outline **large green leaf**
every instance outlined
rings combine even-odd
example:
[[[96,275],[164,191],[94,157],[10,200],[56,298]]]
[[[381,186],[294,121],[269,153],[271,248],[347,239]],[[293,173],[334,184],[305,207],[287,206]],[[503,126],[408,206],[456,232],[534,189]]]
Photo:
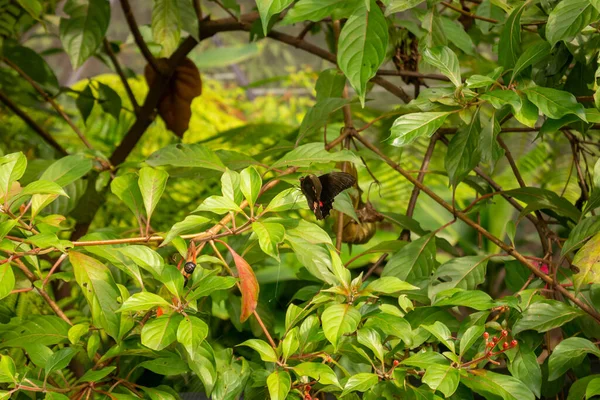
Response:
[[[63,187],[71,183],[87,174],[92,169],[93,165],[91,159],[78,155],[71,155],[62,158],[56,161],[47,168],[42,174],[39,179],[54,182],[60,186]]]
[[[553,211],[562,216],[567,217],[575,221],[578,221],[580,217],[580,211],[566,199],[549,190],[533,187],[525,187],[506,191],[505,193],[510,196],[515,198],[528,204],[528,207],[522,211],[522,215],[538,209],[548,209]]]
[[[561,40],[569,41],[591,23],[596,21],[600,15],[597,9],[593,6],[591,1],[587,0],[561,0],[556,6],[549,15],[546,27],[546,35],[550,44],[554,45]]]
[[[565,323],[585,314],[582,311],[557,300],[543,300],[532,304],[522,313],[522,318],[515,323],[513,327],[513,334],[517,334],[526,330],[533,330],[542,333],[557,327],[561,326]]]
[[[276,370],[269,375],[267,379],[267,386],[269,391],[270,399],[275,400],[284,400],[286,399],[291,387],[291,378],[288,372],[283,370]]]
[[[146,161],[149,165],[154,167],[159,166],[184,167],[203,168],[225,172],[225,165],[213,151],[200,144],[175,144],[164,147],[150,155]]]
[[[523,346],[520,346],[516,355],[508,365],[508,369],[514,377],[520,380],[527,385],[527,386],[538,398],[541,397],[542,377],[542,372],[536,356],[533,351],[526,351]]]
[[[13,182],[19,180],[23,175],[27,166],[27,160],[23,153],[11,153],[0,158],[0,202],[11,192]]]
[[[327,385],[333,385],[340,386],[337,376],[333,370],[328,365],[320,363],[312,362],[304,362],[293,367],[294,372],[300,377],[307,376],[313,378],[322,384]]]
[[[16,318],[7,324],[3,324],[3,330],[0,334],[0,348],[15,347],[23,347],[31,345],[39,345],[48,346],[63,343],[68,343],[68,332],[70,325],[58,317],[51,315],[31,315],[24,318]]]
[[[111,190],[119,199],[125,203],[127,207],[131,210],[139,221],[141,221],[142,212],[142,208],[144,205],[144,201],[138,183],[138,177],[132,173],[128,173],[117,177],[111,182]]]
[[[435,254],[436,250],[435,237],[430,234],[422,237],[406,245],[390,258],[383,270],[382,276],[394,276],[402,280],[410,283],[422,278],[429,277],[436,265]]]
[[[572,337],[564,340],[557,345],[550,356],[548,366],[549,373],[548,380],[552,381],[559,378],[571,368],[579,366],[582,362],[586,354],[593,354],[598,357],[600,357],[600,351],[597,346],[588,339],[576,337]]]
[[[279,254],[278,245],[284,240],[285,232],[283,225],[276,223],[264,222],[254,222],[252,225],[253,232],[257,235],[260,247],[267,254],[278,260],[279,260]]]
[[[141,344],[151,349],[158,351],[163,349],[168,346],[176,340],[178,328],[184,316],[174,313],[169,315],[165,315],[149,320],[143,327],[141,333]]]
[[[426,136],[431,137],[441,126],[451,112],[423,112],[421,113],[412,113],[401,116],[395,120],[391,129],[391,135],[387,140],[394,146],[401,147],[409,144],[413,142],[418,138]]]
[[[146,212],[147,220],[150,221],[153,213],[164,191],[169,175],[166,171],[152,168],[145,167],[139,170],[139,178],[138,183]]]
[[[422,55],[424,61],[440,70],[444,75],[448,77],[453,84],[458,87],[462,85],[460,66],[457,56],[451,49],[445,46],[438,46],[440,47],[429,48],[424,51]]]
[[[321,317],[324,335],[333,345],[335,349],[341,337],[345,334],[352,333],[356,330],[361,319],[361,315],[359,311],[350,304],[335,304],[326,308]]]
[[[572,262],[572,264],[579,269],[572,277],[575,290],[579,291],[583,285],[598,283],[600,283],[600,233],[598,233],[588,241],[576,254]]]
[[[293,166],[300,167],[310,167],[314,164],[323,164],[333,162],[338,162],[347,161],[358,164],[362,162],[354,153],[348,150],[343,150],[330,153],[324,147],[322,143],[309,143],[298,147],[286,154],[272,165],[273,168]]]
[[[135,311],[145,311],[151,309],[155,307],[168,307],[171,305],[165,299],[153,293],[147,292],[141,292],[134,294],[126,300],[123,304],[116,312]]]
[[[437,365],[435,364],[428,367],[422,379],[422,382],[428,385],[433,391],[437,390],[443,393],[447,398],[453,395],[458,387],[459,381],[460,379],[459,370],[449,365]]]
[[[269,22],[272,16],[281,12],[293,2],[293,0],[256,0],[256,4],[259,12],[262,25],[263,29],[263,33],[266,37],[268,30]]]
[[[10,263],[5,263],[0,266],[0,299],[7,297],[14,288],[15,284],[15,277]]]
[[[252,209],[260,193],[262,186],[262,180],[261,176],[257,170],[252,166],[250,166],[241,171],[240,176],[240,189]]]
[[[69,56],[72,65],[74,69],[80,67],[90,56],[94,55],[104,39],[110,20],[110,3],[106,0],[68,0],[64,7],[63,11],[71,17],[69,18],[60,18],[59,35],[64,48]]]
[[[544,115],[554,119],[559,119],[564,116],[570,114],[575,114],[584,121],[587,121],[585,111],[583,105],[577,102],[576,98],[572,94],[565,91],[544,87],[535,86],[524,90],[524,92],[530,101],[537,106]]]
[[[181,16],[177,1],[169,0],[154,0],[151,25],[153,37],[154,41],[162,46],[161,56],[168,57],[175,51],[179,42],[181,33]]]
[[[72,265],[76,280],[80,287],[87,301],[90,308],[94,325],[101,327],[106,331],[106,333],[118,341],[120,340],[120,316],[115,312],[119,309],[120,305],[117,299],[121,297],[121,294],[108,267],[97,260],[93,258],[78,252],[69,251],[69,259]]]
[[[517,75],[526,68],[537,63],[541,61],[550,55],[551,46],[547,41],[542,41],[535,44],[529,45],[525,51],[521,54],[516,63],[514,67],[511,80],[514,80]]]
[[[48,91],[53,91],[58,90],[59,86],[58,81],[53,71],[40,54],[28,47],[17,45],[19,44],[9,42],[4,44],[3,51],[5,57],[16,65],[35,81]]]
[[[526,2],[513,10],[505,24],[501,33],[498,48],[498,60],[501,66],[502,66],[506,69],[512,68],[517,61],[521,53],[521,17],[528,2]]]
[[[496,399],[500,398],[504,400],[535,400],[535,396],[524,383],[518,379],[508,375],[504,375],[484,370],[471,370],[462,372],[460,382],[465,385],[470,389],[488,399]]]
[[[52,354],[48,359],[45,366],[46,376],[53,372],[66,368],[66,367],[74,356],[78,353],[78,349],[71,347],[65,347]]]
[[[389,38],[386,20],[381,10],[374,0],[370,0],[370,10],[366,2],[360,3],[344,25],[340,33],[338,44],[337,60],[340,68],[348,78],[350,83],[357,93],[364,107],[367,84],[370,79],[374,77],[385,58]]]
[[[327,98],[320,100],[318,100],[314,106],[308,110],[303,119],[300,128],[297,141],[301,141],[305,136],[310,135],[318,131],[326,125],[330,114],[340,109],[345,105],[349,103],[349,99],[339,98]]]
[[[315,85],[316,97],[317,101],[324,100],[330,98],[338,98],[342,97],[346,81],[345,77],[338,69],[330,68],[322,71],[319,76]],[[302,2],[300,2],[295,5],[297,6]]]
[[[430,286],[430,296],[442,291],[454,288],[459,288],[467,290],[472,290],[485,281],[487,262],[488,264],[488,258],[484,256],[469,256],[465,257],[459,257],[451,259],[437,268],[432,278],[437,285]],[[436,283],[438,280],[442,283]]]
[[[278,359],[277,355],[275,351],[269,344],[262,340],[256,339],[249,339],[242,343],[237,346],[247,346],[258,352],[262,360],[266,362],[271,362],[275,363]]]
[[[480,141],[481,127],[479,116],[479,107],[473,115],[470,124],[460,129],[452,138],[449,144],[445,159],[445,167],[448,173],[451,186],[457,186],[479,163],[481,159],[481,153],[479,145]]]
[[[397,13],[402,12],[417,6],[425,0],[390,0],[386,7],[385,14],[387,16]]]
[[[346,12],[352,12],[353,8],[356,7],[359,1],[366,1],[364,0],[299,0],[294,5],[287,13],[282,22],[282,24],[290,24],[307,21],[317,22],[323,19],[341,11],[344,15]]]
[[[591,216],[579,222],[571,232],[561,251],[561,255],[565,255],[579,248],[589,239],[600,231],[600,216]]]
[[[349,378],[344,387],[343,391],[341,395],[343,397],[347,394],[355,391],[366,392],[378,383],[379,379],[378,375],[371,373],[357,373]]]
[[[185,233],[192,232],[197,233],[201,233],[201,229],[205,227],[211,220],[203,216],[189,215],[184,220],[173,225],[166,235],[164,240],[161,244],[161,246],[165,246],[178,236]]]
[[[200,352],[200,346],[208,334],[209,328],[207,324],[199,318],[192,316],[186,316],[181,321],[178,327],[177,334],[177,341],[183,345],[192,359],[199,350]]]

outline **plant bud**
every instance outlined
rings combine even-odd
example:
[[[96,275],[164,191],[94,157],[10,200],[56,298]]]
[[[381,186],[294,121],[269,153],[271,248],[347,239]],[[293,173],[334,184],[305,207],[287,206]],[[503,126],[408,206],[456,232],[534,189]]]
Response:
[[[518,343],[517,340],[513,340],[512,339],[511,344],[512,347],[516,347]]]
[[[509,344],[508,342],[504,342],[503,345],[503,349],[505,350],[509,348]]]
[[[488,332],[484,332],[483,335],[484,339],[487,339],[485,340],[489,339],[489,334]]]

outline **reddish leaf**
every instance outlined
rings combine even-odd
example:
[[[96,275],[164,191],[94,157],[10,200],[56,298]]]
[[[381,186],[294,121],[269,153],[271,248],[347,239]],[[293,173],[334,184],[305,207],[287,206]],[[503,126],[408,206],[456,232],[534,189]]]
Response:
[[[245,322],[256,309],[259,295],[259,286],[255,275],[250,265],[226,243],[221,242],[228,248],[232,255],[238,272],[238,276],[240,280],[240,289],[242,296],[242,308],[240,318],[240,322]]]
[[[185,131],[188,129],[191,116],[191,104],[194,98],[201,95],[202,89],[202,84],[200,74],[196,66],[190,59],[186,58],[176,68],[173,75],[168,84],[167,88],[160,101],[158,107],[158,112],[164,121],[168,129],[174,132],[177,136],[182,137]],[[150,65],[146,65],[144,73],[149,86],[156,82],[157,74]],[[157,60],[158,64],[163,68],[168,68],[167,59],[162,58]]]

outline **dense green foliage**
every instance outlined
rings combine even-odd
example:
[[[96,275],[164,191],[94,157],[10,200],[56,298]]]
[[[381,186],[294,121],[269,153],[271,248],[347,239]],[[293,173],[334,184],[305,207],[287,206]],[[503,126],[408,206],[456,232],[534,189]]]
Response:
[[[95,0],[0,0],[0,398],[33,399],[177,399],[182,392],[200,392],[213,399],[455,399],[526,400],[540,398],[587,399],[600,395],[600,218],[599,113],[600,2],[596,0],[476,0],[447,2],[434,0],[153,0],[150,19],[141,21],[146,2]],[[299,187],[299,177],[340,170],[353,174],[358,183],[337,196],[331,217],[317,221]],[[214,78],[228,70],[236,74],[236,86]],[[131,35],[126,41],[111,41],[111,35],[127,30]]]

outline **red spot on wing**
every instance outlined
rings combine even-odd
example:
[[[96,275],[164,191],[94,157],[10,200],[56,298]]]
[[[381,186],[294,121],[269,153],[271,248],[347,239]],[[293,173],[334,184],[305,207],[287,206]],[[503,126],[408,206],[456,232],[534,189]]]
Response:
[[[319,206],[322,207],[323,207],[323,202],[321,201],[319,201]]]

